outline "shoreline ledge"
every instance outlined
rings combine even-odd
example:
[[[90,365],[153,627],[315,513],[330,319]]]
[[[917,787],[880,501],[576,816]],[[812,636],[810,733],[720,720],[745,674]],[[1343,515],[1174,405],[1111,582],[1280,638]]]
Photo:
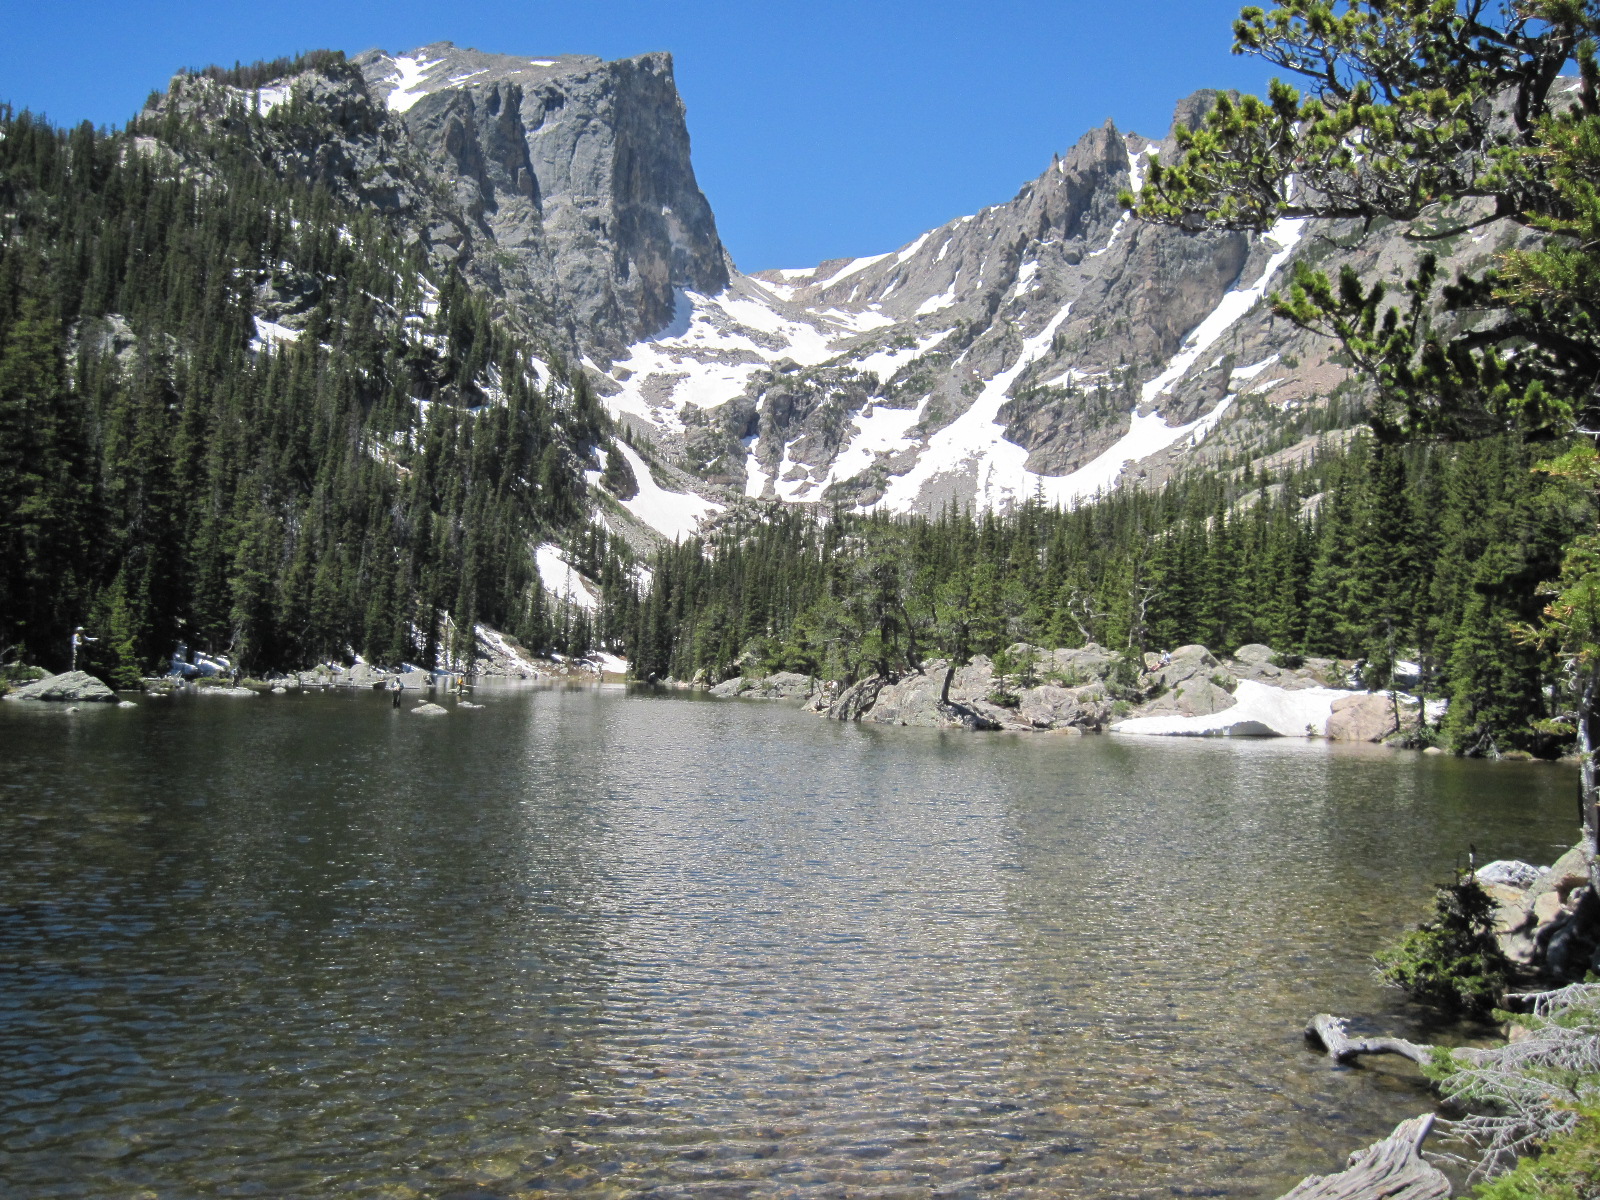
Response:
[[[1338,741],[1382,742],[1419,727],[1424,706],[1406,692],[1368,692],[1348,685],[1357,665],[1354,661],[1282,656],[1265,645],[1245,645],[1223,660],[1201,645],[1182,646],[1164,655],[1145,654],[1140,661],[1097,645],[1051,651],[1019,642],[1004,653],[1007,660],[1024,666],[1002,674],[993,659],[980,655],[951,671],[948,701],[941,698],[948,661],[934,658],[917,670],[887,677],[871,676],[844,687],[793,671],[758,677],[737,676],[708,688],[714,697],[788,701],[830,719],[919,727],[1070,734],[1109,732],[1140,736],[1315,737]],[[1429,703],[1426,716],[1435,720],[1443,706]]]

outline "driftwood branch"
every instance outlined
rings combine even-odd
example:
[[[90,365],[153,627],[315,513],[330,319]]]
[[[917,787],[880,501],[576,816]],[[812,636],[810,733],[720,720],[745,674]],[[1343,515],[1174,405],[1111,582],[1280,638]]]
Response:
[[[1420,1148],[1435,1122],[1432,1114],[1425,1114],[1400,1124],[1388,1138],[1352,1155],[1347,1170],[1333,1175],[1308,1177],[1280,1200],[1442,1200],[1451,1194],[1451,1185],[1445,1176],[1421,1157]],[[1391,1049],[1382,1052],[1401,1052]]]
[[[1418,1044],[1405,1039],[1389,1037],[1351,1038],[1346,1033],[1344,1019],[1325,1013],[1316,1015],[1307,1026],[1305,1032],[1307,1039],[1322,1046],[1334,1061],[1344,1063],[1360,1055],[1397,1054],[1419,1064],[1431,1061],[1433,1050],[1432,1046]]]

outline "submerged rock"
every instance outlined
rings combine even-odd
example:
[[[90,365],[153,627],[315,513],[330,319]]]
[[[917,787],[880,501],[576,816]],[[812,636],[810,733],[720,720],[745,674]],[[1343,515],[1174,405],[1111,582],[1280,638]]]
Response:
[[[412,714],[430,716],[447,715],[449,710],[431,701],[426,701],[409,710]]]
[[[75,670],[37,680],[25,685],[6,695],[5,700],[21,701],[26,700],[53,702],[86,702],[117,703],[116,693],[100,680],[86,672]]]

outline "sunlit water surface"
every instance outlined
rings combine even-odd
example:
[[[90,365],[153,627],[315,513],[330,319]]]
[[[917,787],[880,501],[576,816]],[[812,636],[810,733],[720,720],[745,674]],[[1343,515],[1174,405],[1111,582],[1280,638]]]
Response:
[[[1549,862],[1575,831],[1574,775],[1559,766],[1475,763],[1305,742],[982,736],[832,724],[778,705],[581,690],[485,690],[484,709],[419,719],[372,694],[146,700],[130,711],[0,706],[0,1193],[23,1197],[439,1197],[1274,1196],[1308,1171],[1325,1171],[1431,1101],[1407,1063],[1338,1070],[1305,1048],[1300,1028],[1319,1009],[1351,1014],[1370,1027],[1435,1037],[1371,976],[1370,953],[1412,919],[1466,847]]]

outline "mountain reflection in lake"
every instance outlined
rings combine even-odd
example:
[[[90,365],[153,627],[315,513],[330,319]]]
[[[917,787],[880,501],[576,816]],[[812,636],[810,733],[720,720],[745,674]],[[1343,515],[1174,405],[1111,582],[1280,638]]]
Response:
[[[484,708],[425,721],[372,694],[146,700],[133,711],[0,709],[0,1188],[16,1197],[858,1196],[1272,1196],[1432,1105],[1407,1063],[1336,1070],[1304,1048],[1300,1028],[1321,1009],[1426,1038],[1411,1009],[1372,979],[1370,953],[1412,919],[1467,847],[1548,863],[1576,834],[1573,773],[1548,765],[1484,764],[1314,743],[989,736],[838,725],[773,704],[704,701],[602,690],[483,690]]]

